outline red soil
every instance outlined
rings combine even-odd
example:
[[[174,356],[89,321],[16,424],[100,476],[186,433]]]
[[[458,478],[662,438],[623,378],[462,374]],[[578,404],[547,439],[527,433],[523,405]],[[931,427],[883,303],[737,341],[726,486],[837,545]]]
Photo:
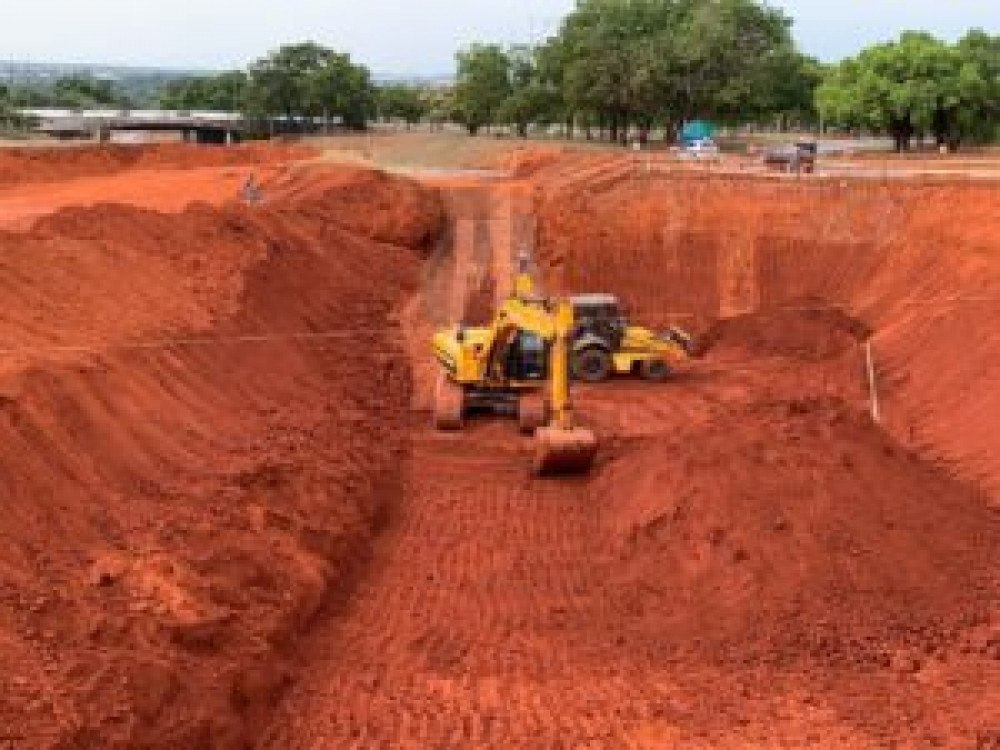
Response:
[[[20,185],[36,182],[62,181],[74,178],[113,174],[139,169],[179,169],[214,166],[264,166],[310,157],[314,153],[308,148],[293,146],[280,148],[265,144],[250,144],[233,147],[212,147],[177,144],[159,144],[148,146],[132,146],[112,145],[78,148],[48,148],[40,147],[0,149],[0,186]]]
[[[0,549],[0,724],[4,738],[19,747],[245,747],[268,706],[287,684],[297,639],[324,606],[349,589],[367,554],[370,536],[398,491],[391,474],[404,448],[408,374],[388,313],[404,291],[415,287],[424,240],[441,220],[436,198],[407,182],[387,179],[355,188],[370,198],[382,191],[412,196],[399,218],[381,216],[395,205],[383,200],[368,219],[392,245],[344,228],[356,222],[316,184],[304,195],[259,209],[194,207],[175,217],[123,206],[63,211],[24,234],[0,234],[5,302],[0,330],[3,351],[0,467],[5,477]],[[333,188],[337,196],[351,195],[351,181],[338,181]]]
[[[871,328],[887,428],[903,443],[921,448],[927,456],[956,463],[965,477],[983,482],[1000,497],[1000,451],[995,450],[1000,406],[1000,339],[992,333],[1000,328],[1000,190],[994,185],[911,185],[906,183],[824,182],[781,183],[743,179],[645,175],[641,162],[592,158],[581,166],[571,162],[538,175],[541,204],[539,255],[554,283],[571,288],[605,289],[620,294],[638,318],[654,326],[678,323],[703,332],[717,318],[784,306],[802,308],[834,306]],[[771,339],[783,336],[779,326]]]
[[[4,284],[0,468],[10,477],[0,529],[0,662],[14,667],[0,679],[0,715],[21,747],[282,748],[397,747],[863,748],[990,747],[998,738],[998,546],[996,429],[995,306],[974,301],[997,291],[995,188],[788,184],[649,177],[643,181],[628,157],[544,155],[514,181],[435,180],[445,197],[409,182],[358,169],[292,169],[273,175],[260,206],[191,207],[177,217],[131,207],[80,209],[45,218],[30,232],[0,234]],[[533,248],[551,289],[618,292],[643,324],[688,324],[712,347],[665,385],[626,381],[578,390],[578,413],[602,438],[603,451],[593,477],[554,481],[528,479],[530,446],[510,424],[486,420],[457,435],[434,434],[424,408],[436,373],[426,342],[436,324],[485,316],[492,296],[505,294],[516,254]],[[870,423],[861,342],[872,336],[888,432]],[[256,333],[296,333],[264,345]]]
[[[792,306],[718,320],[720,271],[699,258],[714,237],[682,246],[665,264],[634,230],[598,253],[593,238],[640,222],[612,193],[577,230],[554,209],[595,192],[593,178],[581,182],[579,196],[558,193],[573,187],[564,174],[538,174],[542,225],[538,250],[553,285],[574,290],[610,289],[623,295],[647,321],[704,320],[711,352],[663,387],[624,382],[579,391],[579,412],[605,441],[601,465],[593,481],[542,482],[525,479],[529,448],[504,424],[472,425],[465,436],[434,436],[421,419],[405,474],[407,492],[348,613],[317,636],[311,660],[262,743],[263,748],[390,746],[724,748],[759,747],[972,747],[993,741],[997,725],[996,617],[1000,586],[992,551],[1000,540],[1000,527],[983,494],[916,456],[869,423],[860,345],[870,325],[795,287]],[[511,253],[521,249],[521,186],[455,186],[448,197],[454,236],[431,260],[420,309],[434,317],[434,300],[465,299],[448,307],[454,317],[480,313],[481,235],[486,233],[498,282]],[[418,393],[426,390],[434,368],[416,371]],[[426,357],[423,333],[409,351]],[[598,171],[616,166],[596,159]]]

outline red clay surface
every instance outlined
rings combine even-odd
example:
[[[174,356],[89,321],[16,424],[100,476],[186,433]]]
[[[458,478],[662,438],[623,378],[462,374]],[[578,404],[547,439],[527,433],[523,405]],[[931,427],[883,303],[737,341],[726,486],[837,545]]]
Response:
[[[83,148],[51,148],[37,147],[0,149],[0,186],[21,185],[37,182],[60,182],[77,177],[88,177],[121,173],[132,170],[155,169],[180,169],[213,166],[262,166],[308,158],[314,154],[311,149],[300,147],[277,147],[265,144],[251,144],[228,148],[200,147],[178,144],[160,144],[145,146],[123,146],[113,145]]]
[[[167,207],[103,206],[60,211],[25,231],[0,233],[5,300],[0,309],[0,469],[7,476],[0,533],[0,736],[13,747],[174,748],[992,748],[1000,741],[1000,604],[996,368],[998,317],[996,187],[806,184],[652,176],[642,181],[628,157],[520,154],[514,181],[436,178],[429,187],[358,168],[288,168],[272,175],[261,206],[226,199],[169,216]],[[579,390],[579,413],[603,440],[599,466],[592,477],[543,482],[529,478],[530,446],[509,423],[487,419],[454,436],[430,430],[427,399],[436,375],[426,339],[437,324],[483,318],[509,285],[514,256],[532,251],[550,289],[617,292],[643,324],[687,324],[711,347],[664,385],[625,381]],[[862,341],[872,334],[886,429],[869,420]],[[125,171],[121,186],[147,177]]]
[[[0,434],[4,517],[0,525],[0,744],[14,747],[245,748],[274,698],[288,682],[294,645],[322,608],[349,589],[367,554],[368,539],[397,490],[393,472],[406,450],[407,367],[389,312],[404,292],[416,288],[425,238],[437,233],[441,210],[434,195],[388,178],[315,184],[293,201],[274,197],[263,206],[193,207],[174,217],[126,205],[66,210],[44,219],[28,233],[0,233],[3,290]],[[357,217],[337,209],[344,194],[367,197],[383,243],[351,228]],[[391,193],[398,217],[381,217],[374,205],[380,191]]]

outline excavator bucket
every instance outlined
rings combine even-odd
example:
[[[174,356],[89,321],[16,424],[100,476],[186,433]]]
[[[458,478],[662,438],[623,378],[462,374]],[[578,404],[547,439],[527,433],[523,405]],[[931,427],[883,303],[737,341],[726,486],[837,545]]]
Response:
[[[541,476],[546,476],[587,473],[591,469],[597,453],[598,443],[595,435],[591,430],[577,427],[569,429],[551,426],[538,429],[535,434],[534,474]]]

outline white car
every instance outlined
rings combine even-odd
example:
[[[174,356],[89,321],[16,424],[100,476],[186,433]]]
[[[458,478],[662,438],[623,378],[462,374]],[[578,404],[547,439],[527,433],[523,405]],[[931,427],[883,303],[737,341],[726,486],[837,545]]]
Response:
[[[704,159],[717,159],[720,154],[718,146],[711,138],[697,140],[683,147],[680,152],[682,158],[699,160]]]

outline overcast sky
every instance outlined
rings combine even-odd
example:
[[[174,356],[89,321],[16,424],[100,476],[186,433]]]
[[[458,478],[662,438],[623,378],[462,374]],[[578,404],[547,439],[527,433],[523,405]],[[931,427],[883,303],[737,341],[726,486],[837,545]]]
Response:
[[[473,40],[517,41],[538,40],[554,30],[563,14],[574,4],[570,0],[277,0],[6,0],[0,27],[0,58],[41,62],[101,62],[187,68],[235,68],[284,42],[312,39],[350,52],[377,73],[408,76],[450,74],[455,50]],[[772,0],[795,19],[795,34],[803,51],[829,61],[850,54],[866,44],[894,37],[903,29],[921,28],[953,40],[973,26],[1000,34],[1000,0]]]

